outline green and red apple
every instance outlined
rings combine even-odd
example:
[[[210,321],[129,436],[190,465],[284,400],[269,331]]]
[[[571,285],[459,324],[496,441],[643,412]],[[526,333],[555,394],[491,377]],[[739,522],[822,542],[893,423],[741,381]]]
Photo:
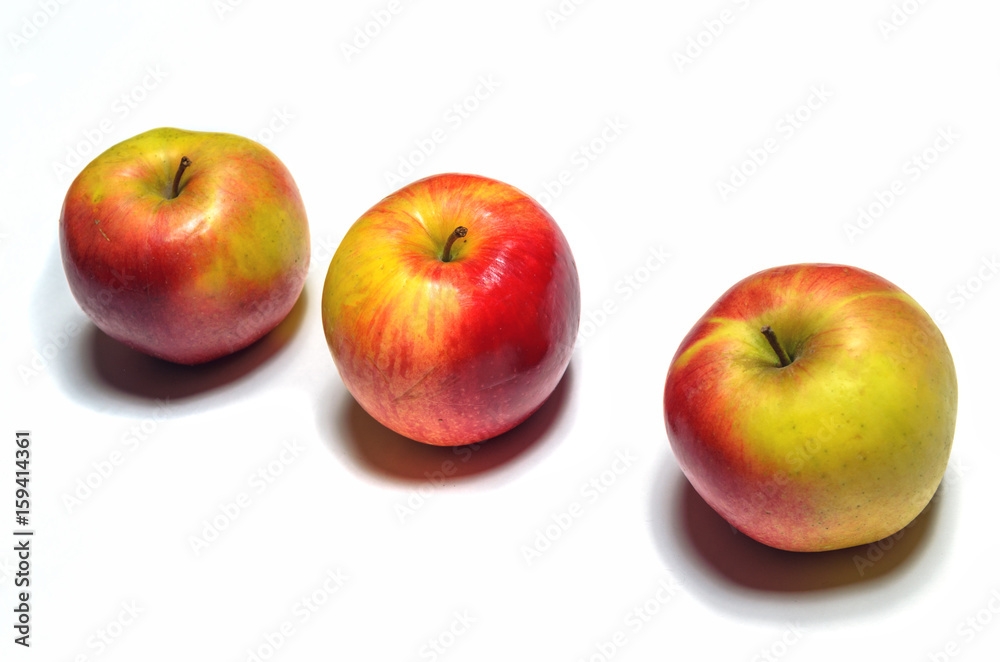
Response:
[[[830,550],[875,542],[904,528],[928,505],[944,475],[953,441],[957,408],[957,381],[952,357],[941,331],[916,301],[884,278],[854,267],[826,264],[800,264],[763,270],[740,281],[718,299],[684,338],[669,367],[664,394],[665,421],[669,440],[683,473],[707,503],[738,530],[769,546],[792,551]]]
[[[84,168],[70,186],[62,208],[60,234],[63,263],[71,291],[83,310],[105,334],[141,352],[180,364],[201,364],[242,349],[265,335],[286,317],[302,292],[308,269],[310,245],[307,217],[300,193],[289,171],[271,151],[252,140],[235,135],[161,128],[139,134],[109,148]]]
[[[340,375],[352,396],[374,419],[403,436],[431,445],[454,446],[486,440],[514,428],[540,407],[557,386],[569,363],[579,325],[581,304],[578,274],[568,242],[551,216],[536,201],[514,187],[489,178],[462,174],[442,174],[419,180],[390,195],[362,215],[347,232],[332,259],[322,295],[322,319],[328,344]]]

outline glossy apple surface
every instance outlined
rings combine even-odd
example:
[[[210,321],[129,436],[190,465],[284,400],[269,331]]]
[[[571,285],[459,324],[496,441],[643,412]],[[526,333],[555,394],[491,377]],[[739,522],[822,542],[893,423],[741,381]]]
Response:
[[[163,128],[145,132],[109,148],[85,167],[70,186],[62,208],[60,234],[63,263],[71,291],[86,314],[109,336],[144,353],[181,364],[204,363],[248,346],[274,328],[292,309],[304,285],[309,263],[309,230],[303,202],[290,173],[274,154],[256,142],[236,135]],[[174,182],[183,157],[189,158],[174,195]]]
[[[735,284],[706,312],[683,340],[669,367],[663,399],[667,433],[680,467],[698,493],[733,526],[762,543],[785,550],[814,552],[875,542],[902,529],[918,515],[934,495],[946,469],[956,424],[957,384],[953,360],[941,332],[920,305],[895,285],[872,273],[846,265],[800,264],[765,270]],[[761,328],[769,326],[791,363],[784,366]]]
[[[579,327],[580,289],[576,266],[569,245],[551,216],[529,196],[502,182],[474,175],[442,174],[417,181],[386,197],[357,220],[347,233],[331,261],[322,296],[322,317],[326,337],[341,378],[358,403],[381,424],[411,439],[434,445],[460,445],[491,438],[516,426],[541,406],[557,385],[568,365]],[[450,236],[461,226],[468,232],[444,252]]]

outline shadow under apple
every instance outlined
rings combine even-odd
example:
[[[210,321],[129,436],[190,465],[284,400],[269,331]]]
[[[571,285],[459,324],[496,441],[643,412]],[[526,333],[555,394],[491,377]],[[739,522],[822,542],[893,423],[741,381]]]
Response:
[[[746,618],[771,621],[829,622],[831,618],[850,619],[864,618],[866,604],[877,602],[882,609],[915,598],[921,583],[913,579],[933,572],[934,552],[940,553],[947,542],[941,539],[942,510],[950,510],[944,484],[921,514],[903,530],[875,543],[825,552],[792,552],[771,548],[734,529],[701,498],[674,462],[668,462],[663,468],[653,493],[651,532],[664,564],[679,577],[686,590],[720,608]]]
[[[422,483],[431,480],[449,484],[453,481],[489,472],[514,461],[537,448],[551,437],[550,433],[564,412],[573,380],[572,362],[553,392],[540,408],[515,428],[494,438],[468,445],[452,447],[434,446],[411,440],[387,428],[369,415],[349,393],[345,392],[343,405],[335,415],[333,439],[329,441],[337,453],[345,450],[363,470],[395,482]]]
[[[937,508],[936,498],[907,528],[874,544],[822,552],[792,552],[773,548],[756,541],[735,529],[710,507],[688,481],[683,480],[677,498],[684,534],[707,567],[733,584],[761,591],[774,592],[807,592],[866,582],[876,582],[906,565],[917,550],[933,524]]]
[[[150,356],[129,347],[111,338],[91,323],[89,327],[89,336],[81,345],[86,349],[80,369],[81,377],[88,383],[76,385],[80,390],[95,382],[109,389],[145,399],[178,401],[227,386],[252,373],[283,349],[300,329],[308,304],[307,292],[304,288],[298,300],[284,320],[259,340],[244,349],[206,363],[192,366],[178,364]]]

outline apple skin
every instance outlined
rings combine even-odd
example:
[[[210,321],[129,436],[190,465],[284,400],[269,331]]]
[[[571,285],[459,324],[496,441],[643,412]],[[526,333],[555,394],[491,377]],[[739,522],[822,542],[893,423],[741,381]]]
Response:
[[[954,436],[957,407],[957,381],[953,361],[943,336],[928,314],[909,296],[884,278],[854,267],[824,264],[799,264],[760,271],[731,287],[701,318],[682,341],[669,367],[664,394],[664,412],[668,438],[682,471],[705,501],[735,528],[768,546],[791,551],[819,551],[873,543],[906,527],[931,500],[945,472]],[[793,361],[784,368],[760,329],[769,324]]]
[[[358,403],[376,420],[405,437],[431,445],[454,446],[485,440],[512,429],[539,408],[557,386],[570,360],[579,326],[581,303],[577,269],[569,245],[551,216],[528,195],[502,182],[476,175],[442,174],[419,180],[386,197],[358,219],[346,234],[331,261],[322,296],[322,318],[327,341],[341,378]],[[441,261],[446,239],[461,225],[469,232],[452,246],[450,262]]]
[[[297,186],[281,161],[265,147],[249,139],[229,134],[161,128],[144,132],[107,149],[83,169],[68,189],[60,219],[60,239],[63,263],[71,291],[85,313],[107,335],[141,352],[180,364],[200,364],[234,352],[258,340],[286,317],[301,293],[308,270],[310,245],[307,217]],[[183,156],[192,160],[182,177],[177,198],[170,198],[174,179]]]

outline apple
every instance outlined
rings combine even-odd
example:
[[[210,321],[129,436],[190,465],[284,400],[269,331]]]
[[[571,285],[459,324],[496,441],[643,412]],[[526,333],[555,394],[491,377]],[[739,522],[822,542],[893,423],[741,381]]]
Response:
[[[556,387],[569,362],[579,325],[581,305],[578,273],[568,242],[551,216],[532,198],[510,185],[477,175],[442,174],[419,180],[391,194],[362,215],[347,232],[330,263],[322,296],[322,319],[327,342],[342,380],[359,405],[384,426],[416,441],[439,446],[462,445],[492,438],[516,426],[540,407]]]
[[[288,170],[272,152],[254,141],[237,135],[158,128],[140,134],[108,148],[81,171],[69,188],[60,215],[60,237],[63,265],[73,296],[95,325],[109,336],[141,352],[180,364],[199,364],[230,354],[255,342],[284,319],[300,295],[307,274],[310,248],[308,224],[302,198]]]
[[[954,436],[957,407],[957,381],[952,356],[938,327],[914,299],[880,276],[855,267],[827,264],[799,264],[763,270],[740,281],[719,298],[683,339],[669,367],[664,392],[664,413],[668,438],[683,473],[705,501],[734,527],[765,545],[792,551],[831,550],[874,542],[905,528],[931,500],[945,472]]]

